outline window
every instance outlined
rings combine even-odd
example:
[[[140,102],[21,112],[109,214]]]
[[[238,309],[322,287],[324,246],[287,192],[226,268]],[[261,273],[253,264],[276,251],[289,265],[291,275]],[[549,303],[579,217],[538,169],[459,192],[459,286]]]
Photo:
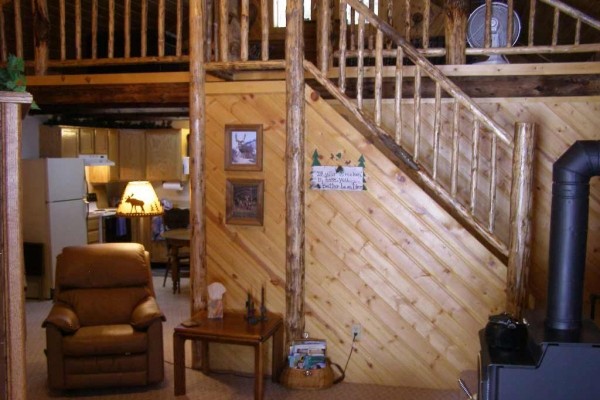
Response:
[[[379,13],[379,0],[361,0],[359,1],[368,7],[369,7],[369,3],[373,1],[373,9],[375,14],[378,15]],[[347,7],[346,17],[348,22],[352,21],[351,20],[351,7]],[[355,15],[355,21],[358,21],[358,15]]]
[[[273,0],[273,19],[274,27],[286,27],[286,0]],[[303,0],[304,8],[304,20],[311,20],[311,6],[312,0]]]

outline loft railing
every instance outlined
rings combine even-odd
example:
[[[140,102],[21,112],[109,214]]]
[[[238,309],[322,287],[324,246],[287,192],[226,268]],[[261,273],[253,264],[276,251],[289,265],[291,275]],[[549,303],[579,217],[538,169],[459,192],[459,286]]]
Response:
[[[9,53],[22,57],[41,74],[48,68],[100,66],[138,64],[168,64],[189,62],[188,2],[183,0],[30,0],[3,1],[0,16],[0,61],[6,61]],[[449,46],[462,44],[461,53],[472,56],[489,56],[495,54],[511,56],[534,54],[541,56],[545,54],[592,53],[600,51],[600,22],[559,0],[529,0],[521,2],[507,0],[509,33],[514,22],[511,11],[515,10],[520,14],[523,30],[519,41],[513,46],[510,40],[505,47],[491,47],[491,12],[485,15],[485,41],[482,48],[465,48],[465,39],[447,40],[444,46],[439,27],[449,22],[444,18],[443,2],[431,0],[380,1],[380,10],[374,10],[374,0],[363,0],[367,7],[381,16],[425,57],[443,57],[453,50]],[[228,1],[206,0],[206,61],[214,64],[209,69],[282,68],[283,50],[273,56],[273,48],[281,49],[282,41],[273,40],[268,0],[241,0],[239,7],[231,8]],[[347,43],[345,51],[345,59],[374,59],[377,31],[367,24],[360,39],[358,14],[349,12],[347,19]],[[322,5],[332,3],[328,0],[317,2],[319,28],[317,50],[319,57],[329,64],[340,55],[340,48],[332,48],[323,28],[338,22],[339,15],[332,21],[331,17],[336,11]],[[384,58],[395,58],[396,50],[388,38],[383,45],[382,54]],[[358,40],[365,42],[359,55]],[[551,31],[546,20],[551,15]],[[489,7],[493,0],[485,0]]]
[[[367,129],[370,136],[414,170],[417,177],[437,198],[500,255],[506,257],[508,266],[507,309],[518,314],[524,305],[529,256],[534,138],[533,124],[516,123],[514,132],[508,133],[390,25],[379,18],[372,9],[358,0],[339,0],[339,56],[337,64],[338,85],[329,79],[326,58],[327,50],[320,54],[320,68],[305,59],[304,68],[343,105],[353,117]],[[393,81],[386,85],[394,88],[393,100],[384,100],[383,66],[385,41],[394,46],[395,71]],[[348,96],[349,83],[355,81],[347,77],[347,51],[349,24],[356,23],[356,75],[354,96]],[[374,34],[374,52],[373,83],[365,79],[365,53],[367,25]],[[425,99],[421,89],[425,80],[432,81],[435,87],[434,99]],[[365,96],[365,84],[372,83],[372,96]],[[404,74],[409,67],[413,72],[410,85]],[[499,163],[503,159],[513,163]]]

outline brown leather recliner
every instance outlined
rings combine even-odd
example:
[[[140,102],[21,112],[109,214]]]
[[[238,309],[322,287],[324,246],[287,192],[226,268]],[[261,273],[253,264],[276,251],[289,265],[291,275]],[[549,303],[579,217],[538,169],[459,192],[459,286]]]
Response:
[[[57,258],[54,305],[42,326],[46,328],[48,377],[48,384],[51,389],[67,389],[146,385],[160,382],[164,379],[162,323],[165,319],[156,302],[151,273],[149,255],[140,243],[106,243],[83,246],[66,247]]]

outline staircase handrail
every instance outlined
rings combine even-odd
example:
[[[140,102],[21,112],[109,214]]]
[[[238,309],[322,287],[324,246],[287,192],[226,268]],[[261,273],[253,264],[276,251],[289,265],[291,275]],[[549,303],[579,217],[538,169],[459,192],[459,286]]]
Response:
[[[487,128],[506,144],[511,146],[512,138],[471,99],[468,95],[446,76],[434,65],[422,55],[410,44],[390,25],[378,17],[374,12],[357,0],[346,0],[345,2],[351,6],[368,20],[376,29],[380,30],[402,48],[405,54],[414,64],[419,66],[428,74],[431,79],[440,84],[441,88],[458,101],[464,107],[471,111],[483,124]],[[345,68],[341,64],[339,68]]]

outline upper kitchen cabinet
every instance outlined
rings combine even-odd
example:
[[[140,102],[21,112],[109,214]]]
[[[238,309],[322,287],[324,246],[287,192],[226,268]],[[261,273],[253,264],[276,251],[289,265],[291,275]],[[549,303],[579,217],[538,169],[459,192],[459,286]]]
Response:
[[[105,128],[83,128],[79,128],[79,154],[109,154],[109,129]]]
[[[40,125],[39,145],[40,157],[45,158],[77,157],[79,153],[78,139],[79,129],[71,127],[52,126]]]
[[[146,131],[146,179],[150,181],[157,181],[180,180],[184,179],[182,159],[186,152],[186,138],[184,135],[184,130],[164,129]]]
[[[119,181],[119,138],[118,131],[114,129],[101,128],[103,129],[95,129],[94,136],[94,150],[96,154],[107,154],[109,160],[114,162],[115,166],[92,166],[88,167],[88,181],[93,184],[98,183],[105,183]],[[80,143],[80,151],[81,149],[81,141]],[[80,131],[80,138],[81,136],[81,129]]]
[[[119,131],[119,177],[121,181],[146,180],[146,146],[145,131],[141,130],[124,129]]]

